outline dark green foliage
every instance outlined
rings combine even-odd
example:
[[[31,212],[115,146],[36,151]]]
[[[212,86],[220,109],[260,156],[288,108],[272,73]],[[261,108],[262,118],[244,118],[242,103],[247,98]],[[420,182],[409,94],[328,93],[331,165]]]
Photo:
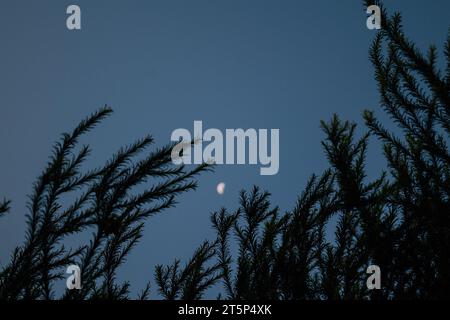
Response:
[[[191,171],[187,171],[181,166],[172,166],[170,154],[173,146],[170,145],[140,157],[153,142],[152,137],[146,137],[120,150],[103,167],[86,172],[80,170],[91,149],[87,145],[76,149],[80,137],[88,132],[103,119],[111,114],[112,110],[105,107],[81,122],[72,133],[63,134],[62,139],[54,147],[52,156],[46,168],[35,184],[33,193],[30,198],[27,233],[25,243],[14,251],[10,262],[4,266],[0,274],[0,299],[51,299],[55,297],[53,290],[54,281],[64,277],[65,268],[70,264],[74,263],[81,267],[83,284],[82,290],[67,291],[63,299],[128,299],[129,283],[117,283],[116,274],[118,267],[125,262],[126,257],[143,235],[144,220],[174,205],[176,196],[182,193],[197,188],[193,177],[208,167],[200,166]],[[66,249],[62,243],[68,236],[86,231],[92,232],[92,238],[88,244],[74,249]],[[62,196],[75,198],[71,204],[63,206],[61,200]],[[0,213],[7,211],[9,203],[5,202],[0,205]],[[140,297],[148,297],[148,286]]]
[[[271,247],[273,240],[283,223],[278,217],[278,208],[272,209],[268,200],[269,194],[260,192],[256,187],[249,195],[242,191],[241,198],[241,208],[235,213],[229,214],[224,210],[218,213],[213,214],[212,219],[213,224],[218,233],[218,242],[221,262],[227,290],[228,297],[232,299],[261,299],[268,298],[274,295],[271,291],[274,287],[272,275],[274,274],[275,265],[274,248]],[[228,248],[230,233],[234,235],[238,242],[239,248],[239,253],[236,260],[237,268],[234,283],[232,283],[231,264],[232,260]]]
[[[413,43],[406,38],[402,30],[400,14],[396,14],[390,19],[386,18],[386,26],[383,32],[379,33],[371,49],[371,59],[375,67],[376,77],[381,95],[381,105],[401,129],[403,136],[399,137],[387,131],[370,111],[364,115],[368,127],[384,144],[384,151],[393,180],[392,191],[387,199],[387,204],[395,214],[399,223],[398,230],[400,234],[396,244],[396,254],[392,266],[398,273],[396,279],[392,283],[392,294],[399,297],[441,298],[450,296],[450,205],[449,201],[450,183],[450,156],[447,145],[450,131],[450,58],[449,51],[450,35],[445,45],[446,70],[440,71],[437,65],[437,49],[432,45],[424,56]]]
[[[221,276],[219,271],[221,267],[220,263],[214,264],[207,266],[211,259],[216,253],[216,243],[210,243],[206,241],[195,251],[192,259],[188,262],[184,268],[180,268],[180,261],[176,260],[171,266],[164,267],[159,264],[156,269],[155,279],[159,287],[159,291],[163,298],[170,300],[180,299],[185,300],[197,300],[202,298],[204,292],[214,284]]]
[[[10,209],[10,201],[6,200],[4,200],[0,202],[0,216],[1,216],[7,213]]]
[[[226,209],[212,215],[213,226],[217,233],[216,263],[222,265],[222,279],[227,298],[232,299],[268,300],[279,299],[341,299],[362,298],[368,295],[365,288],[366,270],[374,256],[373,251],[377,250],[379,231],[372,229],[376,223],[382,229],[388,218],[382,212],[382,201],[387,189],[384,177],[369,184],[362,183],[365,177],[363,169],[367,142],[367,135],[357,142],[353,143],[354,124],[342,123],[336,117],[328,124],[323,123],[323,127],[329,138],[323,143],[333,167],[320,177],[312,176],[293,210],[281,215],[278,208],[271,208],[268,194],[255,187],[250,194],[242,191],[240,199],[240,207],[235,213],[228,213]],[[331,218],[338,220],[335,243],[329,243],[325,238],[325,230]],[[239,252],[233,256],[230,245],[234,238]],[[164,287],[165,281],[157,283]]]
[[[226,209],[212,215],[213,226],[217,233],[216,261],[222,266],[222,280],[227,299],[437,299],[450,298],[450,155],[447,145],[450,133],[450,33],[444,48],[446,63],[445,70],[438,70],[437,49],[432,45],[425,55],[403,34],[399,13],[389,17],[383,7],[382,30],[378,32],[370,51],[370,58],[374,66],[382,107],[398,126],[399,131],[391,132],[384,128],[371,111],[366,111],[363,116],[370,131],[357,140],[355,136],[356,125],[341,121],[336,115],[327,123],[322,121],[322,128],[326,136],[323,146],[331,168],[319,178],[313,175],[292,211],[281,216],[277,208],[271,209],[269,194],[256,188],[249,194],[242,192],[238,212],[230,214]],[[387,169],[375,181],[368,181],[365,170],[369,136],[377,137],[383,143]],[[374,264],[380,266],[382,274],[382,289],[373,291],[366,289],[367,267]],[[335,222],[335,238],[331,241],[326,239],[324,231],[333,226],[330,222]],[[235,245],[238,251],[230,250]]]
[[[365,111],[363,116],[369,131],[358,138],[355,124],[340,120],[335,114],[329,122],[320,123],[326,138],[322,143],[330,167],[320,176],[312,175],[293,209],[285,214],[270,204],[270,194],[256,187],[250,192],[241,191],[239,208],[232,212],[224,208],[212,214],[211,221],[217,237],[212,241],[205,241],[185,265],[177,259],[171,266],[156,266],[155,280],[164,299],[200,300],[209,288],[220,283],[224,287],[220,298],[240,300],[305,299],[437,299],[450,297],[450,155],[448,148],[450,129],[450,33],[444,48],[445,70],[439,70],[436,47],[431,46],[425,55],[403,34],[399,13],[390,17],[383,7],[382,30],[378,32],[370,51],[370,59],[374,66],[383,109],[398,126],[395,132],[388,131],[371,111]],[[75,148],[79,137],[91,129],[112,111],[106,107],[85,120],[70,134],[65,134],[56,146],[47,168],[36,183],[30,204],[26,242],[14,251],[10,261],[0,272],[0,299],[54,299],[52,284],[64,274],[62,268],[73,262],[82,267],[83,290],[66,292],[64,299],[129,299],[129,284],[116,282],[116,271],[142,236],[144,219],[174,205],[175,196],[196,187],[193,177],[207,167],[201,166],[191,171],[171,164],[170,154],[172,145],[158,150],[139,160],[135,159],[154,141],[147,137],[119,151],[104,167],[82,174],[80,167],[90,151],[88,147]],[[370,136],[382,141],[387,169],[377,179],[369,180],[366,173],[366,155]],[[90,229],[93,233],[90,244],[69,250],[61,244],[66,237]],[[368,265],[379,265],[382,273],[382,290],[369,291],[366,285]],[[59,200],[66,194],[76,195],[77,199],[69,206],[63,206]],[[9,210],[9,201],[0,203],[0,216]],[[145,300],[150,292],[148,284],[138,297]],[[137,191],[136,186],[145,186],[144,191]],[[327,235],[328,230],[334,230],[334,236]]]

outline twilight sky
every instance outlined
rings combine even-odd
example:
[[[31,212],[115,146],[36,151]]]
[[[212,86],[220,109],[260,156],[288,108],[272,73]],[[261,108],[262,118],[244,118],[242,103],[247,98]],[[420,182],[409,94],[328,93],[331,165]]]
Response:
[[[31,194],[32,182],[45,166],[53,143],[62,132],[70,130],[84,117],[105,104],[114,108],[115,114],[82,140],[94,148],[88,164],[93,168],[107,160],[117,149],[148,133],[154,135],[157,147],[166,144],[173,130],[183,128],[193,131],[194,120],[202,120],[204,129],[251,128],[280,129],[280,170],[276,176],[259,176],[259,166],[249,165],[220,166],[212,173],[201,175],[199,190],[180,197],[178,206],[148,221],[144,238],[121,270],[121,278],[130,280],[133,290],[140,290],[153,275],[154,264],[167,264],[176,258],[187,259],[202,240],[213,236],[209,223],[209,213],[222,207],[236,208],[239,189],[248,189],[255,184],[270,190],[273,202],[284,211],[292,208],[309,175],[322,172],[327,165],[320,143],[323,136],[318,123],[336,113],[343,118],[361,123],[361,110],[369,108],[381,115],[372,68],[368,60],[368,49],[375,32],[366,28],[366,15],[360,0],[333,1],[317,0],[113,0],[39,0],[0,0],[0,196],[13,200],[13,211],[0,220],[0,262],[7,260],[13,248],[23,241],[27,194]],[[406,32],[421,48],[433,42],[441,51],[450,23],[450,2],[446,0],[424,1],[388,0],[384,2],[390,11],[401,10]],[[66,8],[71,4],[80,5],[82,12],[82,31],[69,31],[66,27]],[[369,174],[375,175],[385,167],[378,144],[374,140],[369,150]],[[226,183],[225,194],[218,195],[215,186],[222,181]]]

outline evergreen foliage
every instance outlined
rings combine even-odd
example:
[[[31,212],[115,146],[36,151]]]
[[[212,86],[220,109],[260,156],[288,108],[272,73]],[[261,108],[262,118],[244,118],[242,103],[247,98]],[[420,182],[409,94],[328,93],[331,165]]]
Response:
[[[124,299],[129,297],[129,284],[116,282],[116,270],[124,263],[127,256],[143,235],[144,220],[174,205],[176,196],[196,188],[198,183],[192,178],[208,168],[205,164],[187,172],[183,166],[173,166],[171,160],[172,145],[150,152],[145,152],[154,141],[149,135],[118,151],[103,167],[86,172],[82,172],[81,168],[90,152],[89,146],[82,146],[77,149],[79,139],[112,113],[111,108],[105,107],[85,119],[70,133],[63,134],[61,140],[55,144],[52,155],[45,170],[35,183],[33,193],[30,197],[25,243],[14,250],[10,262],[4,266],[0,274],[0,299],[6,300],[29,299],[50,299],[55,298],[53,287],[55,280],[65,279],[65,268],[71,264],[77,264],[82,271],[83,286],[81,290],[66,291],[62,299]],[[74,249],[68,249],[62,243],[68,236],[87,231],[92,231],[92,237],[89,243]],[[68,205],[62,205],[61,197],[69,197],[76,198]],[[0,214],[9,210],[9,202],[5,202],[0,205]],[[142,292],[142,297],[147,297],[149,287]]]
[[[221,267],[223,289],[228,299],[439,299],[450,297],[450,156],[448,149],[450,129],[450,33],[444,46],[445,70],[439,69],[436,46],[430,46],[426,54],[422,53],[403,33],[400,14],[389,15],[378,1],[382,9],[382,28],[377,34],[370,51],[370,59],[374,67],[383,109],[397,125],[398,130],[391,132],[384,127],[371,111],[364,111],[364,118],[369,131],[359,139],[355,138],[356,125],[339,119],[336,115],[329,121],[321,124],[326,137],[322,144],[331,167],[320,177],[312,176],[293,210],[282,215],[277,208],[271,208],[269,194],[255,187],[251,193],[242,192],[239,209],[233,214],[224,209],[212,215],[212,223],[217,235],[217,247],[211,250]],[[365,169],[369,136],[377,137],[382,143],[388,169],[373,181],[367,181]],[[368,291],[366,267],[378,264],[382,273],[382,290]],[[326,240],[325,230],[333,226],[332,221],[336,221],[334,240]],[[239,249],[235,252],[229,249],[234,245]]]
[[[382,28],[377,34],[370,50],[370,59],[374,67],[382,107],[399,128],[394,132],[385,128],[372,111],[365,111],[363,115],[368,131],[358,138],[356,124],[340,120],[337,115],[320,125],[325,135],[322,145],[330,167],[320,176],[312,175],[291,211],[283,213],[271,204],[269,193],[255,186],[250,192],[242,191],[238,208],[234,211],[224,208],[212,214],[210,219],[217,238],[202,243],[187,263],[176,260],[169,266],[156,266],[155,278],[160,294],[164,299],[200,300],[211,287],[220,284],[224,287],[220,298],[237,300],[358,299],[437,299],[450,297],[450,155],[448,148],[450,129],[450,33],[444,47],[445,67],[439,67],[436,47],[432,46],[424,54],[403,33],[400,13],[389,16],[383,7]],[[195,175],[209,168],[205,164],[187,172],[183,166],[172,166],[170,156],[172,145],[155,151],[140,160],[135,159],[153,143],[152,137],[146,137],[121,150],[101,168],[86,172],[81,172],[81,166],[90,152],[88,145],[77,149],[78,139],[111,113],[110,108],[103,108],[85,120],[70,134],[65,134],[55,146],[47,167],[37,181],[30,199],[26,241],[14,251],[10,260],[0,272],[0,299],[55,299],[53,283],[63,276],[63,267],[75,262],[82,268],[83,290],[66,291],[62,299],[129,299],[129,284],[116,281],[116,271],[142,236],[144,220],[174,205],[176,195],[196,188]],[[382,141],[387,170],[376,179],[368,180],[366,172],[367,148],[370,136]],[[66,249],[62,243],[68,236],[92,229],[92,240],[87,244],[74,249]],[[379,265],[382,273],[382,289],[370,291],[366,285],[368,265]],[[60,203],[61,197],[75,192],[77,198],[67,207]],[[9,211],[9,200],[0,202],[0,216]],[[150,288],[148,284],[138,298],[148,299]],[[335,236],[331,240],[326,231],[333,228]],[[137,191],[136,186],[145,186],[144,191]]]

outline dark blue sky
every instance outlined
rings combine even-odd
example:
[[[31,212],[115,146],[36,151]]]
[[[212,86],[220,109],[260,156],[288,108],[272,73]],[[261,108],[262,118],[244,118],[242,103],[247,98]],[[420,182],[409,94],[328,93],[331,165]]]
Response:
[[[210,212],[224,206],[235,209],[239,190],[256,184],[271,191],[273,202],[286,211],[292,208],[309,175],[322,172],[327,166],[320,142],[323,137],[318,122],[337,112],[342,118],[360,122],[362,109],[369,108],[380,114],[377,91],[367,53],[375,32],[366,29],[366,15],[361,1],[285,0],[135,0],[109,1],[103,0],[41,1],[1,0],[0,7],[0,195],[14,200],[12,213],[0,221],[0,261],[7,260],[13,248],[22,242],[25,228],[26,201],[34,180],[46,164],[52,145],[62,131],[71,130],[80,119],[107,103],[116,113],[82,141],[91,144],[94,150],[89,162],[92,167],[99,165],[120,147],[148,133],[153,134],[159,146],[169,142],[171,132],[178,127],[192,130],[193,120],[202,120],[205,128],[280,128],[280,170],[277,176],[259,176],[259,167],[250,165],[217,167],[215,173],[201,176],[199,189],[182,197],[176,208],[148,221],[144,238],[121,271],[121,278],[130,280],[134,290],[142,289],[148,279],[153,279],[153,268],[156,263],[169,263],[175,258],[187,259],[203,239],[212,237],[209,221]],[[434,43],[441,49],[450,23],[450,4],[449,0],[421,1],[384,1],[390,11],[399,10],[403,13],[405,30],[420,47]],[[82,30],[74,32],[66,29],[66,7],[75,3],[82,8]],[[385,166],[375,142],[369,152],[369,171],[373,176]],[[218,196],[214,187],[223,180],[227,186],[224,196]]]

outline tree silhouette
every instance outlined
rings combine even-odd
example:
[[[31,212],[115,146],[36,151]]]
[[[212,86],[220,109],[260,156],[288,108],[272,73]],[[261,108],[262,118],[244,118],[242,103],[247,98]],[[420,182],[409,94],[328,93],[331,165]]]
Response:
[[[82,289],[69,291],[63,295],[62,299],[124,299],[129,297],[129,286],[127,282],[118,284],[116,280],[116,271],[142,236],[144,224],[144,220],[174,205],[176,196],[187,191],[196,189],[195,175],[207,169],[205,164],[187,172],[183,166],[173,166],[171,160],[172,144],[137,158],[144,153],[153,142],[153,138],[148,136],[118,151],[103,167],[86,172],[80,170],[90,151],[89,146],[82,146],[77,149],[79,138],[95,127],[99,122],[112,113],[111,108],[105,107],[81,122],[72,133],[65,133],[53,149],[53,154],[46,168],[34,185],[34,192],[30,197],[29,210],[25,243],[14,250],[10,262],[4,266],[0,274],[0,299],[51,299],[55,297],[53,286],[55,281],[63,277],[66,267],[75,262],[82,271]],[[62,243],[67,236],[91,230],[92,238],[88,244],[74,249],[67,249]],[[61,197],[76,197],[70,205],[63,207]],[[9,210],[9,202],[4,201],[0,206],[0,214]],[[149,286],[142,293],[143,298],[147,296]],[[144,184],[144,190],[136,188]]]
[[[439,299],[450,297],[450,157],[447,144],[450,132],[450,33],[445,44],[446,69],[441,71],[438,67],[436,47],[431,46],[425,55],[403,34],[400,13],[389,16],[380,3],[376,2],[382,9],[382,30],[378,32],[370,51],[370,59],[374,67],[383,109],[397,125],[399,133],[390,132],[378,121],[373,112],[365,110],[364,118],[369,131],[359,139],[355,138],[356,125],[339,119],[336,115],[328,122],[322,122],[321,126],[326,136],[322,144],[331,167],[321,177],[311,176],[293,211],[281,215],[278,208],[271,208],[269,194],[255,187],[251,193],[241,192],[239,210],[231,213],[226,208],[212,214],[212,224],[217,233],[216,246],[209,246],[209,254],[196,253],[192,259],[199,265],[221,266],[221,271],[213,269],[216,274],[209,285],[221,282],[227,299]],[[388,170],[373,181],[367,181],[365,169],[368,138],[372,135],[382,142]],[[378,265],[382,272],[382,290],[369,291],[366,285],[366,268],[371,265]],[[329,221],[337,221],[334,241],[326,241],[325,229],[332,226]],[[190,293],[189,297],[200,297],[204,289],[190,282],[190,288],[200,288],[196,293]],[[158,277],[159,288],[167,288],[168,277]],[[194,270],[200,281],[211,269]],[[230,242],[236,238],[237,251],[230,250]],[[163,267],[158,267],[158,276]],[[375,3],[368,0],[367,5]]]
[[[393,295],[402,298],[441,298],[450,296],[450,255],[449,240],[450,224],[449,181],[450,157],[447,144],[450,130],[450,35],[445,44],[446,69],[442,71],[437,67],[437,50],[435,46],[430,46],[426,54],[421,53],[413,43],[407,39],[402,30],[400,13],[385,20],[384,31],[377,36],[371,49],[370,58],[374,66],[383,108],[398,125],[403,133],[403,137],[398,137],[384,128],[371,112],[365,112],[364,117],[368,127],[384,144],[384,151],[393,180],[391,191],[386,202],[396,216],[399,223],[397,227],[396,252],[391,269],[396,278],[391,282]]]
[[[4,200],[1,202],[0,203],[0,216],[1,216],[8,212],[10,209],[9,204],[10,206],[10,201]]]
[[[448,148],[450,129],[450,33],[444,47],[445,65],[443,70],[438,66],[437,49],[432,45],[424,55],[403,33],[400,14],[391,15],[377,2],[382,8],[382,29],[378,32],[370,49],[370,59],[374,67],[382,108],[398,127],[395,132],[385,128],[372,111],[365,111],[363,115],[368,131],[357,137],[357,126],[334,115],[330,121],[320,123],[325,136],[322,145],[330,167],[319,177],[312,174],[292,211],[282,213],[280,209],[271,205],[269,193],[255,186],[250,192],[242,191],[238,208],[234,210],[223,208],[210,216],[216,235],[215,239],[202,243],[187,263],[176,260],[169,266],[157,265],[154,277],[163,299],[200,300],[209,288],[220,283],[224,286],[220,299],[246,300],[361,299],[441,299],[450,297],[450,155]],[[173,144],[150,153],[142,159],[137,159],[153,142],[152,137],[146,137],[121,150],[101,168],[86,172],[80,170],[89,152],[89,146],[77,147],[79,138],[111,113],[111,109],[103,108],[85,120],[71,134],[65,134],[55,146],[47,167],[37,181],[29,204],[28,225],[25,243],[14,250],[11,259],[0,272],[0,299],[50,299],[55,297],[53,283],[63,275],[63,268],[72,263],[78,264],[82,271],[83,286],[81,290],[66,291],[62,299],[129,299],[129,284],[116,281],[116,271],[142,236],[144,220],[174,205],[176,195],[196,188],[195,175],[209,168],[204,164],[192,170],[170,164]],[[371,136],[382,141],[387,170],[370,182],[366,174],[366,160],[368,143]],[[93,234],[90,244],[67,250],[62,243],[68,236],[90,230]],[[366,285],[367,275],[366,270],[369,265],[379,265],[382,273],[382,289],[370,291]],[[9,212],[10,202],[5,200],[0,203],[0,216]],[[69,206],[63,206],[60,199],[68,195],[77,197]],[[150,288],[148,284],[138,298],[147,299]],[[327,239],[325,231],[334,228],[334,240]],[[136,187],[143,185],[145,191],[138,191]]]

